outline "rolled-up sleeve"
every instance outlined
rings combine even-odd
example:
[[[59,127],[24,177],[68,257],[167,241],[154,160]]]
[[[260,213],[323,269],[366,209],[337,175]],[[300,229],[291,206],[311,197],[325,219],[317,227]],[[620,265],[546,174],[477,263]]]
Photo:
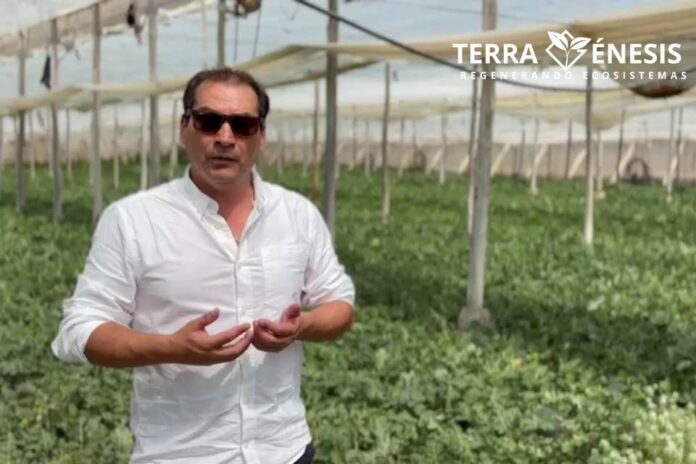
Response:
[[[330,233],[319,211],[312,204],[309,209],[309,217],[311,248],[305,279],[303,305],[310,308],[333,301],[344,301],[354,306],[355,292],[354,284],[339,261],[334,249]]]
[[[92,331],[105,322],[116,322],[125,326],[130,326],[135,308],[136,278],[133,247],[131,243],[133,236],[125,217],[116,204],[110,206],[103,212],[93,236],[92,243],[83,272],[79,277],[73,296],[63,302],[63,317],[59,327],[58,333],[51,346],[53,353],[63,361],[71,363],[88,363],[84,350]]]

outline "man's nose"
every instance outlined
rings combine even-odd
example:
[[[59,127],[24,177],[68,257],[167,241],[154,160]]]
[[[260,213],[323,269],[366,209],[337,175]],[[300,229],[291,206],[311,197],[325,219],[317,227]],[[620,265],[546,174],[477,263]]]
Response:
[[[234,134],[229,123],[230,122],[225,121],[217,133],[216,138],[218,142],[226,144],[234,144],[236,139]]]

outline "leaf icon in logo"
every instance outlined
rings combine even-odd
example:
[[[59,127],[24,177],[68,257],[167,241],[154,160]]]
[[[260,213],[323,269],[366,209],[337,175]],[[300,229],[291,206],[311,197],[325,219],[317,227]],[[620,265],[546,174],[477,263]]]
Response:
[[[590,38],[580,37],[576,37],[571,41],[570,45],[570,49],[573,50],[580,50],[584,48],[591,40]]]
[[[551,31],[547,31],[549,37],[551,41],[556,47],[561,49],[567,52],[569,48],[569,44],[565,36],[556,32]]]

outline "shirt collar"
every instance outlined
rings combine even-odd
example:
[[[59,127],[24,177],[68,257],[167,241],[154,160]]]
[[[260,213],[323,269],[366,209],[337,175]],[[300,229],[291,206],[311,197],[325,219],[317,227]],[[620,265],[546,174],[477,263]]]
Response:
[[[190,166],[188,164],[182,177],[183,189],[186,196],[190,199],[198,213],[202,216],[206,211],[211,210],[216,214],[219,207],[216,201],[200,190],[198,186],[193,182],[190,176]],[[254,190],[254,207],[261,212],[267,204],[268,198],[268,188],[258,172],[255,166],[252,169],[252,183]]]

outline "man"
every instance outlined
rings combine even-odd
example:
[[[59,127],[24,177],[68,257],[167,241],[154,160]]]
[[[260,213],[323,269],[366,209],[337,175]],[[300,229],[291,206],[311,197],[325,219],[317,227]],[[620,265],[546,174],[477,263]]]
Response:
[[[55,355],[66,362],[87,362],[105,367],[135,367],[130,423],[135,439],[131,463],[223,463],[280,464],[312,461],[313,449],[299,392],[304,342],[336,339],[353,325],[354,286],[336,257],[327,227],[316,208],[304,197],[263,181],[252,167],[266,145],[264,128],[270,102],[263,88],[248,73],[222,68],[198,73],[189,82],[184,94],[184,112],[180,126],[180,138],[191,164],[182,178],[125,198],[106,208],[96,229],[87,262],[72,298],[65,303],[64,316],[52,348]],[[314,309],[302,312],[299,305]]]

